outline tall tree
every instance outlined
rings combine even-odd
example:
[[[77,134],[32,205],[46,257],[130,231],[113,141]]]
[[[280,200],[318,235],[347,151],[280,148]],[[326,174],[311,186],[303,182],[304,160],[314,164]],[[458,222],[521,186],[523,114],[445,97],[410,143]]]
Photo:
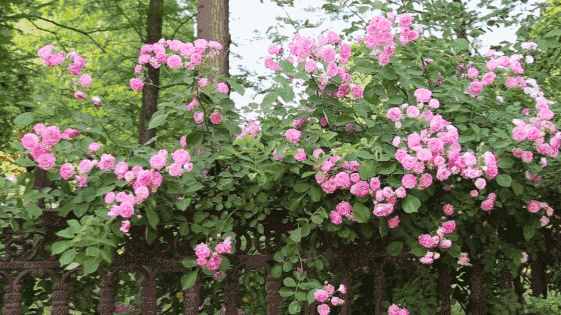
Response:
[[[152,116],[156,112],[158,102],[160,79],[160,70],[152,67],[148,67],[147,80],[143,90],[142,101],[142,108],[140,113],[139,128],[139,143],[146,143],[155,136],[155,129],[149,129],[148,124]],[[157,42],[162,36],[164,2],[165,0],[150,0],[147,17],[147,35],[145,43],[151,44]]]
[[[217,41],[223,45],[223,49],[222,53],[211,60],[210,62],[212,66],[216,67],[218,73],[222,75],[228,75],[229,71],[229,49],[231,41],[229,29],[229,0],[198,0],[197,27],[197,34],[198,38]]]

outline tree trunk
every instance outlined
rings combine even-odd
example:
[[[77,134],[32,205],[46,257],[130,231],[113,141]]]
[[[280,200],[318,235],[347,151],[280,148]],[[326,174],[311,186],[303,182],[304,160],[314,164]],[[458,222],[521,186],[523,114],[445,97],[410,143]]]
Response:
[[[241,295],[239,283],[240,269],[239,262],[235,261],[233,268],[229,270],[224,285],[224,295],[225,315],[238,315],[241,299]]]
[[[439,311],[439,315],[451,315],[451,303],[450,299],[451,293],[451,287],[452,277],[451,273],[450,266],[445,265],[444,263],[440,263],[439,265],[438,292],[440,307]]]
[[[199,314],[199,307],[201,303],[201,283],[198,279],[193,286],[189,289],[183,291],[184,297],[184,310],[183,315],[195,315]]]
[[[227,76],[229,72],[229,51],[231,40],[229,30],[229,0],[198,0],[197,27],[197,37],[201,39],[213,40],[222,44],[223,48],[222,52],[209,60],[209,64],[216,70],[219,75]]]
[[[483,267],[479,262],[474,263],[471,271],[470,284],[471,295],[470,296],[470,305],[469,314],[474,315],[487,315],[486,298],[484,290],[484,286]]]
[[[346,274],[345,274],[341,282],[346,288],[346,293],[343,297],[345,301],[345,302],[341,307],[340,315],[351,315],[352,292],[351,289],[352,289],[351,284],[351,275],[352,274],[348,273]]]
[[[267,268],[266,283],[266,291],[267,315],[278,315],[282,314],[282,298],[279,293],[280,288],[282,287],[282,283],[279,279],[275,279],[270,272],[270,268]]]
[[[148,125],[153,115],[157,110],[160,80],[160,70],[149,66],[148,69],[142,96],[142,106],[139,121],[139,143],[143,144],[147,142],[155,136],[155,129],[148,129]],[[144,43],[156,43],[162,36],[163,16],[164,0],[150,0],[148,9],[147,20],[147,37]]]
[[[531,283],[532,295],[536,296],[540,296],[546,298],[547,296],[546,268],[543,258],[543,255],[538,254],[531,256]]]
[[[383,305],[384,300],[385,282],[384,263],[382,262],[374,272],[374,315],[385,315],[385,311]]]

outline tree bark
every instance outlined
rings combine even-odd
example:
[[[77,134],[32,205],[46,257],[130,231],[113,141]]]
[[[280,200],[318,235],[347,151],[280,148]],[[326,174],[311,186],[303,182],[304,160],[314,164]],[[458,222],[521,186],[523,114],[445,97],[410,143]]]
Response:
[[[486,298],[484,290],[484,284],[483,267],[480,262],[475,262],[472,267],[470,281],[470,288],[471,292],[470,299],[470,305],[469,314],[474,315],[486,315],[487,311]]]
[[[374,272],[374,315],[384,315],[385,311],[383,305],[384,300],[385,282],[384,263],[382,262]]]
[[[183,291],[184,297],[184,310],[183,315],[195,315],[199,314],[199,307],[201,303],[201,281],[197,280],[192,288]]]
[[[153,115],[157,110],[159,93],[160,77],[160,70],[149,66],[148,69],[142,96],[142,107],[140,112],[139,125],[139,143],[144,144],[154,137],[156,133],[154,129],[148,129],[148,125]],[[157,42],[162,36],[163,16],[164,0],[150,0],[148,9],[147,20],[147,36],[145,42],[149,44]]]
[[[233,269],[229,270],[224,285],[224,295],[225,315],[238,315],[241,302],[240,290],[239,281],[239,277],[241,273],[239,267],[240,269],[239,262],[235,261]]]
[[[282,283],[279,279],[275,279],[270,272],[270,268],[267,268],[266,283],[266,289],[267,315],[278,315],[282,314],[282,298],[279,293],[280,288],[282,287]]]
[[[216,69],[216,74],[227,76],[229,72],[229,52],[231,40],[229,30],[229,0],[198,0],[197,25],[197,37],[200,39],[214,40],[222,44],[223,48],[222,52],[208,61],[211,66]]]
[[[346,288],[346,294],[342,297],[344,298],[345,302],[341,307],[340,315],[351,315],[352,293],[351,288],[352,290],[351,279],[351,275],[352,274],[348,273],[346,274],[345,274],[341,282]]]
[[[451,315],[451,303],[450,299],[451,293],[451,287],[452,277],[450,269],[450,266],[448,266],[443,263],[439,264],[438,292],[440,307],[439,311],[439,315]]]
[[[540,296],[546,298],[547,296],[547,288],[546,271],[546,267],[545,263],[543,259],[543,255],[538,254],[531,257],[531,283],[532,295],[537,297]]]

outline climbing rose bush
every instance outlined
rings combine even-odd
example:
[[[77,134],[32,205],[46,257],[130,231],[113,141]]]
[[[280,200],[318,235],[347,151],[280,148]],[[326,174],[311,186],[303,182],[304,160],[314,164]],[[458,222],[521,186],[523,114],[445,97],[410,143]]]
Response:
[[[147,127],[159,130],[152,146],[142,144],[121,149],[83,126],[57,126],[41,121],[20,135],[20,146],[28,164],[47,172],[53,192],[47,204],[68,220],[68,226],[57,234],[61,239],[50,246],[62,265],[91,273],[127,249],[127,242],[142,235],[147,242],[165,242],[160,235],[171,235],[189,248],[182,283],[185,290],[198,282],[224,281],[235,262],[235,254],[272,256],[271,276],[282,279],[281,295],[287,300],[289,314],[299,313],[303,304],[311,304],[318,314],[326,315],[353,301],[344,285],[332,286],[350,279],[340,266],[358,269],[346,248],[368,257],[368,272],[375,272],[380,257],[370,258],[372,252],[410,262],[429,273],[435,261],[452,271],[482,264],[484,255],[491,257],[503,250],[498,246],[484,247],[472,241],[474,226],[484,235],[499,235],[509,221],[517,222],[518,244],[510,244],[513,269],[522,263],[513,252],[522,253],[534,237],[556,217],[554,207],[543,201],[541,173],[558,158],[561,138],[552,104],[530,71],[537,45],[531,42],[474,57],[442,40],[424,36],[413,15],[389,13],[372,18],[360,35],[351,40],[330,30],[316,37],[297,34],[286,45],[274,44],[263,54],[275,85],[265,94],[256,119],[243,122],[228,96],[241,88],[235,79],[216,77],[207,63],[223,49],[219,43],[200,39],[191,43],[173,39],[142,45],[128,87],[138,93],[150,86],[146,73],[159,68],[189,87],[163,101]],[[88,98],[99,109],[101,98],[86,94],[96,79],[84,72],[86,60],[76,52],[66,54],[47,44],[37,54],[50,71],[64,71],[74,88],[71,97],[80,101]],[[389,315],[403,315],[423,308],[422,299],[402,307],[404,302],[393,296],[385,306]],[[88,244],[78,240],[86,235],[97,237]],[[92,248],[101,254],[92,258]]]

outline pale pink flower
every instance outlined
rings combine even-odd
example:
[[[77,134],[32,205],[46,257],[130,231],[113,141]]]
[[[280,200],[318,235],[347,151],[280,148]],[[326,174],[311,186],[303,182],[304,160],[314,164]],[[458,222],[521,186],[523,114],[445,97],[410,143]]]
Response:
[[[67,180],[68,180],[75,175],[75,172],[74,167],[72,164],[68,163],[64,163],[60,168],[59,173],[62,179]]]
[[[301,133],[299,130],[292,128],[290,129],[289,129],[285,132],[284,136],[286,140],[294,144],[295,144],[299,143],[301,135]]]
[[[317,306],[317,310],[319,315],[329,315],[330,313],[330,307],[326,304],[321,304]]]
[[[429,90],[424,88],[419,88],[415,90],[414,94],[418,103],[425,103],[430,101],[432,94],[433,93]]]
[[[229,88],[227,84],[223,82],[219,82],[221,83],[218,83],[216,88],[218,93],[224,94],[228,94],[229,92]]]
[[[307,159],[307,156],[305,150],[301,148],[298,148],[294,154],[294,159],[298,161],[303,161]]]
[[[21,139],[21,141],[20,141],[23,147],[28,150],[31,150],[39,145],[40,143],[39,137],[36,134],[32,133],[26,133]]]
[[[193,119],[196,124],[202,124],[204,120],[204,112],[200,111],[193,113]]]
[[[133,78],[129,81],[129,85],[131,89],[137,92],[142,90],[144,86],[144,82],[139,78]]]
[[[125,220],[121,222],[120,231],[123,233],[128,234],[129,231],[131,226],[131,222],[129,220]]]
[[[87,74],[82,74],[79,79],[79,83],[82,87],[86,88],[90,87],[92,83],[92,79],[91,75]]]

